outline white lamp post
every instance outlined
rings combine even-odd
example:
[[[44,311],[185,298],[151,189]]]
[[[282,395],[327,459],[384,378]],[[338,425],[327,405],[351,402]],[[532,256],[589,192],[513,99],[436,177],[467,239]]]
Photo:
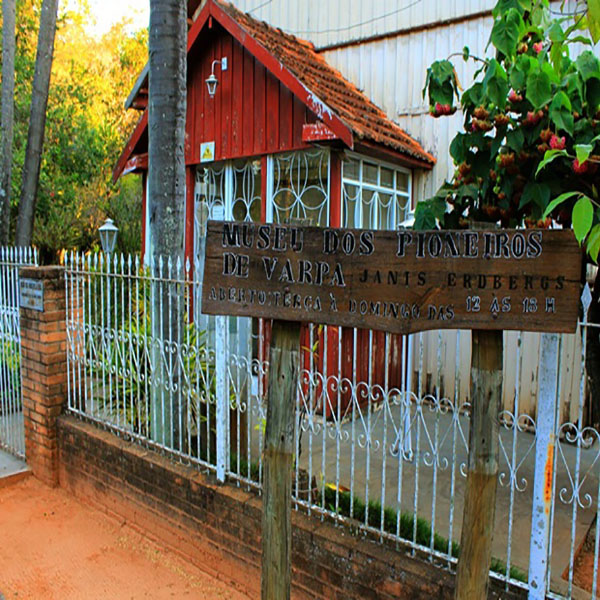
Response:
[[[103,251],[107,254],[111,254],[114,250],[116,244],[118,229],[111,218],[107,218],[104,223],[99,229],[100,239]]]

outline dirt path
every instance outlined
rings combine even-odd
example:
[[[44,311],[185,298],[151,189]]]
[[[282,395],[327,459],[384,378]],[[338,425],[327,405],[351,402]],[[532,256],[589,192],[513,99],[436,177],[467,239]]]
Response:
[[[148,540],[131,528],[86,505],[81,504],[61,489],[51,489],[32,478],[0,489],[0,599],[11,600],[127,600],[149,599],[156,600],[179,598],[205,600],[248,600],[247,596],[229,588],[226,584],[201,571],[177,555]]]

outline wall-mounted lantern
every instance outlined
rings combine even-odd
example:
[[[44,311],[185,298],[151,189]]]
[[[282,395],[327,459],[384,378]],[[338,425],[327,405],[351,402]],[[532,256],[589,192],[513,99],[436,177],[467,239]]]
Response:
[[[221,66],[221,71],[226,71],[228,67],[227,61],[227,57],[223,57],[223,58],[212,61],[211,73],[205,81],[208,89],[208,93],[211,98],[215,97],[216,89],[218,84],[218,80],[215,74],[215,67],[217,64]]]
[[[116,244],[118,229],[111,218],[107,218],[104,223],[99,229],[100,239],[103,251],[107,254],[111,254],[114,250]]]

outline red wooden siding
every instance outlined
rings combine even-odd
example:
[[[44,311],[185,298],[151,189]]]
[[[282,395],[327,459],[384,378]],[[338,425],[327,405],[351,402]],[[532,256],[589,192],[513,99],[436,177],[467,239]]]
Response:
[[[313,123],[317,120],[315,115],[233,38],[215,22],[212,29],[205,31],[211,38],[189,54],[187,135],[186,140],[186,162],[193,165],[200,162],[200,143],[215,141],[215,161],[312,147],[302,140],[302,128],[305,123]],[[209,97],[205,80],[210,75],[212,62],[227,56],[228,66],[226,71],[221,70],[220,64],[215,65],[215,74],[219,82],[214,98]]]

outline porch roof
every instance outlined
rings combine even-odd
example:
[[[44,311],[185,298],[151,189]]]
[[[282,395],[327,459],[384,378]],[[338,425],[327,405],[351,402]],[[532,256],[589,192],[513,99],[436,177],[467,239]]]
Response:
[[[217,22],[303,102],[346,147],[353,148],[355,143],[370,147],[378,147],[382,150],[387,149],[406,158],[413,167],[431,169],[435,163],[435,158],[393,121],[363,93],[326,62],[310,42],[300,39],[238,10],[235,6],[216,0],[208,0],[202,7],[199,0],[189,0],[188,5],[188,14],[196,17],[189,28],[187,51],[202,41],[202,32],[211,19]],[[143,143],[142,138],[147,138],[147,118],[139,123],[128,142],[115,168],[113,175],[115,180],[124,172],[129,161]],[[148,88],[147,67],[138,80],[125,106],[138,106],[134,100]]]

